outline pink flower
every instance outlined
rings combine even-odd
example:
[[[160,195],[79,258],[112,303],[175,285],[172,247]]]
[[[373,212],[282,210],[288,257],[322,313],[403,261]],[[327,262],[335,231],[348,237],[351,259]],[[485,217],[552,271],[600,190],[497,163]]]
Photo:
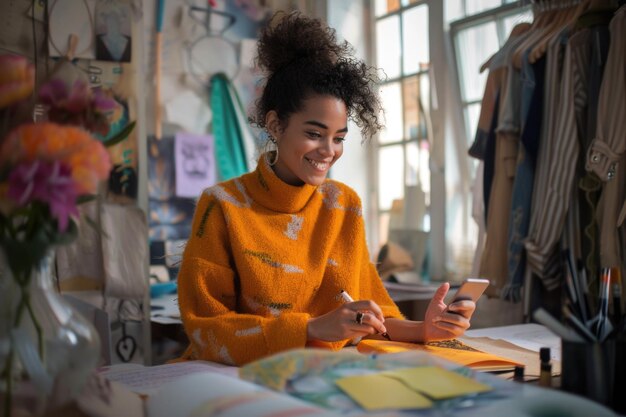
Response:
[[[51,162],[39,160],[18,164],[11,172],[8,179],[8,188],[7,197],[15,201],[18,206],[24,206],[32,202],[38,201],[48,205],[52,216],[57,219],[59,232],[63,232],[67,229],[71,215],[78,216],[78,210],[76,204],[78,194],[76,185],[71,176],[71,169],[58,161]]]
[[[15,55],[0,55],[0,108],[6,107],[27,98],[32,92],[34,85],[34,66],[23,57]]]
[[[93,137],[85,130],[71,126],[63,126],[52,123],[34,123],[32,124],[24,124],[13,130],[4,140],[0,146],[0,165],[16,166],[21,163],[31,163],[37,160],[52,162],[57,161],[70,168],[74,183],[79,194],[91,194],[96,192],[99,181],[107,179],[111,168],[110,158],[103,144]]]
[[[107,115],[115,109],[117,105],[116,101],[108,97],[99,89],[91,89],[85,80],[75,79],[72,85],[60,78],[52,78],[40,88],[39,97],[42,104],[49,105],[48,120],[62,124],[70,124],[80,126],[90,131],[107,134],[109,127]]]
[[[87,107],[89,103],[89,88],[86,82],[80,80],[76,80],[71,88],[61,79],[52,79],[41,86],[39,93],[39,97],[42,103],[48,105],[53,108],[62,109],[70,113],[79,113],[84,111]]]
[[[92,105],[95,111],[102,113],[105,113],[114,110],[118,105],[116,101],[108,96],[100,88],[96,88],[91,90],[93,94],[92,97]]]

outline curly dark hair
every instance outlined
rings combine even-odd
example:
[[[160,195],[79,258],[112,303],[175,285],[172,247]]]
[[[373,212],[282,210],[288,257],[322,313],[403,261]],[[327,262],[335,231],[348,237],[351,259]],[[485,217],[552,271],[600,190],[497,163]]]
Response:
[[[352,57],[353,49],[347,42],[337,42],[335,30],[327,26],[318,19],[307,17],[298,12],[285,13],[279,11],[272,18],[261,34],[258,45],[257,65],[266,73],[265,83],[261,97],[256,102],[256,109],[250,121],[260,128],[265,128],[265,118],[267,113],[272,110],[276,111],[279,119],[284,126],[292,114],[302,109],[303,101],[313,94],[330,95],[343,101],[347,107],[348,118],[354,121],[359,127],[364,138],[368,139],[383,127],[378,117],[381,107],[376,88],[380,81],[375,69]]]

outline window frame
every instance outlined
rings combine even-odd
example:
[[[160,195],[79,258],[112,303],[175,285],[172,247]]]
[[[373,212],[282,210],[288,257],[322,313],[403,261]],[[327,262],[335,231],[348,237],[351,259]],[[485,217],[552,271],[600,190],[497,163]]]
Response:
[[[371,11],[372,34],[371,51],[372,60],[376,66],[380,66],[377,62],[377,22],[393,16],[398,16],[400,40],[400,72],[399,76],[387,78],[381,83],[381,87],[396,83],[400,85],[400,91],[402,115],[402,139],[381,143],[379,134],[374,139],[370,154],[370,166],[375,167],[370,172],[370,193],[372,197],[370,201],[372,215],[370,221],[371,242],[374,248],[378,248],[382,245],[380,233],[383,218],[390,215],[391,208],[380,209],[379,192],[380,179],[379,154],[381,149],[401,146],[403,158],[402,162],[403,166],[402,180],[403,188],[403,197],[407,182],[407,147],[411,145],[419,146],[421,141],[427,139],[434,147],[434,140],[428,115],[426,119],[427,129],[424,135],[420,130],[415,137],[411,137],[405,133],[406,107],[404,83],[414,78],[420,81],[422,77],[429,77],[428,107],[432,115],[432,98],[434,87],[431,74],[432,64],[432,50],[433,44],[432,40],[433,26],[430,16],[433,3],[442,0],[413,0],[408,5],[401,1],[398,10],[376,16],[375,8],[373,0]],[[420,6],[427,6],[429,19],[428,37],[429,59],[428,66],[408,73],[404,72],[404,57],[403,14]],[[435,232],[432,221],[429,221],[431,239]],[[433,210],[433,201],[431,197],[428,212]],[[431,180],[429,186],[432,193],[433,176],[431,171]],[[443,31],[443,18],[441,24],[437,29]],[[383,223],[388,225],[388,220]],[[442,229],[441,235],[445,234]],[[425,115],[427,110],[423,109]],[[430,277],[423,277],[427,280]]]
[[[475,15],[467,16],[449,23],[449,32],[448,30],[449,41],[452,48],[452,58],[456,76],[454,77],[456,82],[455,86],[460,100],[458,104],[464,122],[463,124],[464,136],[470,140],[470,145],[476,133],[469,130],[470,123],[466,115],[466,110],[471,106],[477,104],[481,104],[483,98],[471,99],[469,100],[464,97],[464,89],[461,64],[459,59],[457,37],[459,33],[464,30],[482,25],[489,22],[494,22],[496,25],[496,31],[500,48],[505,42],[509,35],[505,33],[504,20],[508,17],[531,10],[530,5],[525,5],[517,3],[513,3],[502,0],[502,5],[496,8],[489,9]],[[466,11],[466,0],[463,0],[463,6],[464,14]],[[474,173],[469,173],[473,178]]]

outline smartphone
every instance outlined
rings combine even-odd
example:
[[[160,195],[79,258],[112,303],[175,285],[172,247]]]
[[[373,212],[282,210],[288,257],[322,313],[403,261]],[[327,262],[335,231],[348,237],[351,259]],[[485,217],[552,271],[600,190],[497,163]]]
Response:
[[[486,279],[476,278],[466,278],[461,285],[454,296],[452,302],[463,300],[471,300],[475,302],[477,301],[489,285],[490,281]]]

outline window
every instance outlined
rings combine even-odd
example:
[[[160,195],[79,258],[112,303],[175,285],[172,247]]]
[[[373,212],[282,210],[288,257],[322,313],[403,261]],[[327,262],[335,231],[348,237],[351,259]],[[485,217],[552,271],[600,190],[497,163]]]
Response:
[[[465,158],[467,163],[461,164],[458,173],[448,167],[446,171],[446,188],[454,191],[448,199],[446,207],[446,231],[448,246],[451,251],[447,260],[457,275],[468,275],[471,271],[478,233],[478,228],[471,216],[472,210],[472,189],[477,161],[467,156],[467,151],[473,140],[476,132],[487,75],[487,71],[480,73],[479,69],[506,41],[513,27],[519,22],[532,22],[532,14],[528,7],[521,7],[519,2],[512,3],[508,0],[446,0],[445,18],[450,27],[450,38],[456,65],[458,95],[460,102],[448,107],[448,111],[457,111],[462,114],[463,126],[458,128],[463,134],[455,143],[455,151],[459,158]]]
[[[519,22],[532,22],[532,12],[527,8],[520,8],[517,3],[511,4],[505,0],[447,0],[447,18],[455,20],[450,23],[458,74],[458,79],[467,141],[468,147],[473,140],[477,125],[480,112],[480,106],[488,71],[479,74],[479,67],[505,43],[513,27]]]
[[[477,229],[471,217],[471,191],[476,163],[466,154],[475,134],[487,73],[479,74],[479,68],[506,40],[511,29],[519,22],[532,20],[530,9],[518,1],[506,0],[381,0],[373,0],[375,65],[382,69],[387,77],[381,88],[381,97],[385,112],[385,129],[379,134],[373,154],[376,198],[374,204],[375,229],[373,243],[379,247],[388,241],[390,230],[397,228],[397,222],[412,222],[411,227],[430,234],[430,255],[425,258],[433,279],[459,280],[470,273],[477,237]],[[413,202],[411,213],[416,213],[415,219],[402,218],[403,199]],[[424,264],[416,268],[425,273]],[[448,114],[458,114],[451,121]],[[460,97],[453,101],[445,97]]]
[[[424,206],[428,207],[430,196],[430,144],[429,139],[430,81],[429,6],[427,0],[375,0],[375,60],[377,67],[383,70],[386,78],[381,88],[381,98],[385,113],[385,127],[379,134],[375,153],[377,161],[377,196],[378,243],[383,244],[387,242],[390,228],[397,228],[389,222],[404,221],[400,228],[409,227],[426,233],[430,229],[428,211]],[[405,219],[400,209],[406,193],[417,195],[418,207],[413,207],[414,216]],[[416,270],[422,270],[421,265],[417,265]]]

